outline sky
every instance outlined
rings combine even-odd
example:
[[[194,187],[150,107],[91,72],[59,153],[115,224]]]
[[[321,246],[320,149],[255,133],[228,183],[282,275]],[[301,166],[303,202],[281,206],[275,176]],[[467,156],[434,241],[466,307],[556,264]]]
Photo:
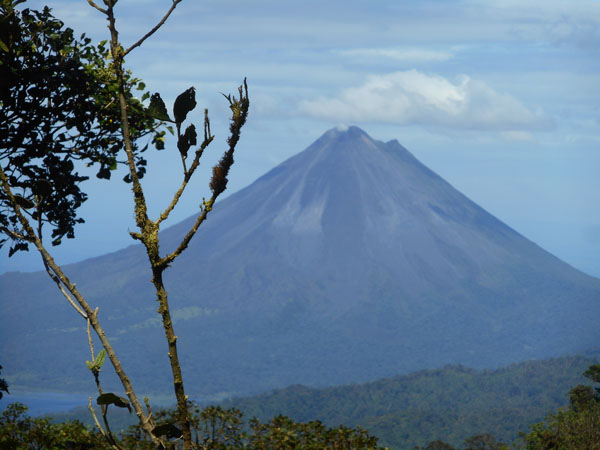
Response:
[[[357,125],[378,141],[396,139],[420,160],[485,209],[534,242],[585,273],[600,277],[600,0],[490,0],[486,1],[310,0],[183,0],[163,28],[127,57],[126,66],[154,92],[159,92],[169,106],[180,92],[194,85],[199,108],[190,118],[201,126],[203,107],[208,108],[216,140],[207,151],[203,168],[168,224],[173,224],[197,212],[202,196],[209,196],[208,171],[225,148],[229,110],[221,93],[235,92],[245,76],[248,80],[251,108],[230,178],[228,195],[240,189],[284,160],[307,147],[325,131],[338,125]],[[66,264],[113,251],[134,243],[127,232],[135,229],[129,188],[116,177],[114,182],[96,180],[92,177],[85,188],[91,197],[79,211],[87,222],[76,229],[77,238],[52,249],[58,262]],[[154,216],[165,207],[181,178],[181,164],[174,141],[169,140],[165,151],[148,153],[149,171],[143,182]],[[159,21],[172,2],[166,0],[122,0],[116,6],[117,25],[126,48]],[[66,25],[98,41],[109,38],[104,17],[84,0],[30,1],[19,7],[38,9],[47,4]],[[0,252],[0,272],[42,269],[40,257],[32,251],[9,257],[6,247]]]

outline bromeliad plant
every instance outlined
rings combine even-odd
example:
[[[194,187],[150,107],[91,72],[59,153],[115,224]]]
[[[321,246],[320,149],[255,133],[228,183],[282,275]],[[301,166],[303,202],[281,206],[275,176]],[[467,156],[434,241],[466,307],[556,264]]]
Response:
[[[111,446],[118,448],[120,444],[112,436],[106,417],[108,405],[132,408],[138,417],[141,427],[155,446],[166,446],[165,437],[181,438],[184,449],[193,448],[187,400],[167,294],[163,280],[163,273],[185,249],[227,185],[236,147],[249,110],[248,90],[245,79],[237,94],[225,96],[232,113],[226,151],[213,169],[208,200],[203,198],[195,221],[174,250],[164,255],[159,252],[159,229],[175,208],[199,165],[204,151],[214,140],[206,109],[200,138],[194,124],[184,125],[188,115],[196,107],[195,90],[191,87],[176,98],[170,118],[160,94],[144,93],[139,101],[133,94],[134,90],[144,91],[145,85],[124,68],[124,58],[160,29],[182,0],[173,0],[169,9],[159,23],[135,43],[126,48],[120,43],[115,16],[116,0],[104,0],[102,5],[89,0],[89,4],[107,18],[111,40],[93,46],[89,38],[75,39],[73,31],[52,16],[48,7],[41,12],[25,9],[19,12],[14,8],[24,0],[0,0],[0,204],[0,231],[4,236],[0,245],[10,242],[9,255],[35,247],[41,255],[47,272],[70,304],[87,323],[92,360],[86,363],[94,377],[98,391],[104,426],[94,416],[97,426]],[[77,210],[88,197],[80,187],[87,177],[77,172],[82,165],[97,167],[97,178],[108,179],[120,165],[126,168],[124,181],[131,184],[137,230],[130,233],[132,238],[141,242],[146,250],[166,339],[177,406],[177,424],[156,426],[147,398],[143,408],[122,365],[100,323],[98,311],[90,306],[84,296],[52,257],[45,239],[50,231],[51,245],[59,245],[64,237],[73,238],[75,225],[83,221]],[[177,146],[182,163],[182,179],[170,202],[158,217],[150,219],[141,180],[146,172],[144,153],[151,142],[158,150],[164,149],[166,130],[176,134]],[[110,361],[125,391],[125,397],[102,391],[99,374],[106,358]],[[90,328],[97,334],[103,349],[95,356]],[[140,147],[144,137],[147,143]]]

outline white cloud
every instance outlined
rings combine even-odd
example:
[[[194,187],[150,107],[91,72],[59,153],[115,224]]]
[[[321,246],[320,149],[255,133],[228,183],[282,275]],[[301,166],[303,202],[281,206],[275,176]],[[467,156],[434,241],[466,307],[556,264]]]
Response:
[[[341,50],[336,53],[345,56],[363,58],[391,59],[396,61],[422,63],[423,62],[440,62],[449,60],[454,56],[451,52],[447,52],[416,48],[359,48],[357,49]]]
[[[301,101],[298,106],[298,111],[309,116],[333,121],[390,123],[404,125],[416,124],[430,126],[464,129],[510,131],[540,130],[552,128],[553,122],[541,109],[531,110],[509,94],[497,92],[482,81],[463,75],[454,83],[439,75],[427,74],[413,70],[380,75],[370,76],[363,85],[342,90],[336,97]]]

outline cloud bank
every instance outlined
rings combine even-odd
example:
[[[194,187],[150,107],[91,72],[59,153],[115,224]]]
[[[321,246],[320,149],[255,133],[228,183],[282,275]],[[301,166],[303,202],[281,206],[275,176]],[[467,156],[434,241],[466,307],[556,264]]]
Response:
[[[414,70],[371,76],[360,86],[343,89],[338,96],[328,98],[324,97],[301,101],[298,106],[298,111],[307,116],[339,122],[387,123],[403,125],[418,125],[476,130],[521,131],[545,130],[553,127],[553,121],[540,109],[531,110],[509,94],[498,92],[483,82],[463,75],[454,83],[439,75],[427,74]]]

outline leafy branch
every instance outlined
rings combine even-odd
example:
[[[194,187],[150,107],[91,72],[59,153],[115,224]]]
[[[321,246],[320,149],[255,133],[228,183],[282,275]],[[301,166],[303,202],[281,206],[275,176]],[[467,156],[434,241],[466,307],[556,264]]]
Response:
[[[120,448],[112,433],[107,418],[109,406],[134,409],[141,427],[155,446],[164,445],[164,438],[182,438],[184,450],[193,448],[187,397],[185,393],[174,328],[162,274],[185,249],[227,185],[229,172],[234,162],[234,154],[250,105],[246,80],[239,88],[237,96],[225,95],[232,113],[226,150],[213,168],[210,183],[211,197],[203,200],[196,220],[173,251],[161,257],[159,249],[159,229],[175,208],[197,170],[205,150],[216,139],[211,131],[208,111],[204,109],[203,138],[201,142],[194,124],[184,125],[189,113],[196,108],[195,89],[191,87],[175,98],[172,120],[159,94],[144,93],[140,101],[131,94],[132,89],[145,90],[145,85],[124,68],[124,58],[159,30],[182,0],[173,0],[167,12],[157,24],[126,50],[121,44],[114,11],[117,0],[88,1],[89,5],[107,17],[110,36],[109,50],[102,41],[96,48],[84,35],[79,42],[73,36],[73,32],[51,16],[48,7],[42,12],[24,10],[21,14],[13,9],[21,0],[1,0],[2,26],[0,30],[0,51],[4,53],[6,63],[0,64],[0,78],[7,81],[0,88],[0,231],[11,244],[8,256],[34,246],[41,255],[46,271],[68,302],[86,322],[91,359],[85,363],[93,375],[99,396],[96,401],[102,410],[103,427],[89,404],[98,429],[113,448]],[[177,421],[182,430],[172,424],[168,427],[155,423],[148,400],[144,398],[145,412],[99,321],[98,309],[92,309],[78,289],[54,260],[43,242],[45,225],[50,231],[53,245],[60,245],[63,237],[73,238],[75,225],[84,221],[76,213],[88,196],[79,187],[88,177],[77,173],[75,162],[99,166],[96,177],[107,180],[120,165],[127,167],[124,181],[131,183],[136,229],[130,236],[144,244],[152,273],[152,281],[167,343],[173,386],[177,402]],[[165,128],[173,134],[171,123],[175,124],[178,150],[182,165],[182,179],[170,202],[155,220],[150,219],[141,180],[146,172],[146,161],[142,155],[149,145],[138,148],[137,143],[142,137],[150,135],[157,150],[164,150]],[[107,357],[124,387],[126,397],[103,392],[99,375]],[[95,354],[91,328],[96,333],[102,345],[100,352]],[[148,108],[142,103],[150,98]]]

